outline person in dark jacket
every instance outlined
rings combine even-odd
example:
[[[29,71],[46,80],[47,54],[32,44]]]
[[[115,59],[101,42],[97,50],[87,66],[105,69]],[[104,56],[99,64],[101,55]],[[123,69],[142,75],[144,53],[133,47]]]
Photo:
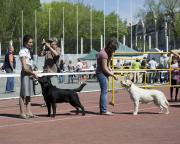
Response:
[[[7,73],[14,73],[14,71],[16,67],[16,61],[14,55],[14,47],[12,46],[10,46],[6,54],[5,53],[4,65],[3,63],[3,68],[6,72]],[[7,79],[5,93],[14,92],[14,77],[7,77]]]

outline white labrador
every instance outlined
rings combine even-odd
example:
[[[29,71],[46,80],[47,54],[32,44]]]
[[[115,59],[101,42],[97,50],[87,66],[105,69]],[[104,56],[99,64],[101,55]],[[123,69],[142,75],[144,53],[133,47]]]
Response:
[[[133,84],[131,80],[124,80],[126,81],[121,81],[121,85],[126,88],[127,88],[130,94],[130,96],[134,103],[134,110],[133,115],[137,115],[138,113],[138,109],[140,101],[141,103],[145,103],[154,102],[155,105],[159,106],[160,110],[159,114],[160,113],[164,113],[163,112],[164,107],[166,110],[165,114],[169,114],[169,108],[168,110],[169,104],[165,96],[161,91],[157,90],[150,90],[144,89],[137,87],[134,83]]]

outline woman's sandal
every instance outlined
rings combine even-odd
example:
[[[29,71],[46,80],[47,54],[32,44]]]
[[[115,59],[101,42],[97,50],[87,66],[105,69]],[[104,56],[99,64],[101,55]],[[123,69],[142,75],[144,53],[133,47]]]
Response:
[[[29,118],[38,118],[40,116],[34,115],[36,114],[28,115],[27,113],[26,117]]]
[[[23,114],[18,117],[22,119],[26,119],[29,118],[25,115]]]

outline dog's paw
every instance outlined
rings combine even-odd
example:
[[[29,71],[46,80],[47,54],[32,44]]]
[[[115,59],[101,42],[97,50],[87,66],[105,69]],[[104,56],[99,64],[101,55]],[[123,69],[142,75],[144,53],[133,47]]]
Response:
[[[165,113],[166,115],[170,113],[168,112]]]
[[[133,115],[137,115],[137,112],[134,112]]]

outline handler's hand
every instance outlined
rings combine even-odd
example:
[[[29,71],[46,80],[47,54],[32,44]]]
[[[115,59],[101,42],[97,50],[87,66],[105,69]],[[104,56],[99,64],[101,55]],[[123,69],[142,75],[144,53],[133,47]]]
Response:
[[[113,75],[113,78],[116,80],[118,80],[118,77],[115,75]]]

